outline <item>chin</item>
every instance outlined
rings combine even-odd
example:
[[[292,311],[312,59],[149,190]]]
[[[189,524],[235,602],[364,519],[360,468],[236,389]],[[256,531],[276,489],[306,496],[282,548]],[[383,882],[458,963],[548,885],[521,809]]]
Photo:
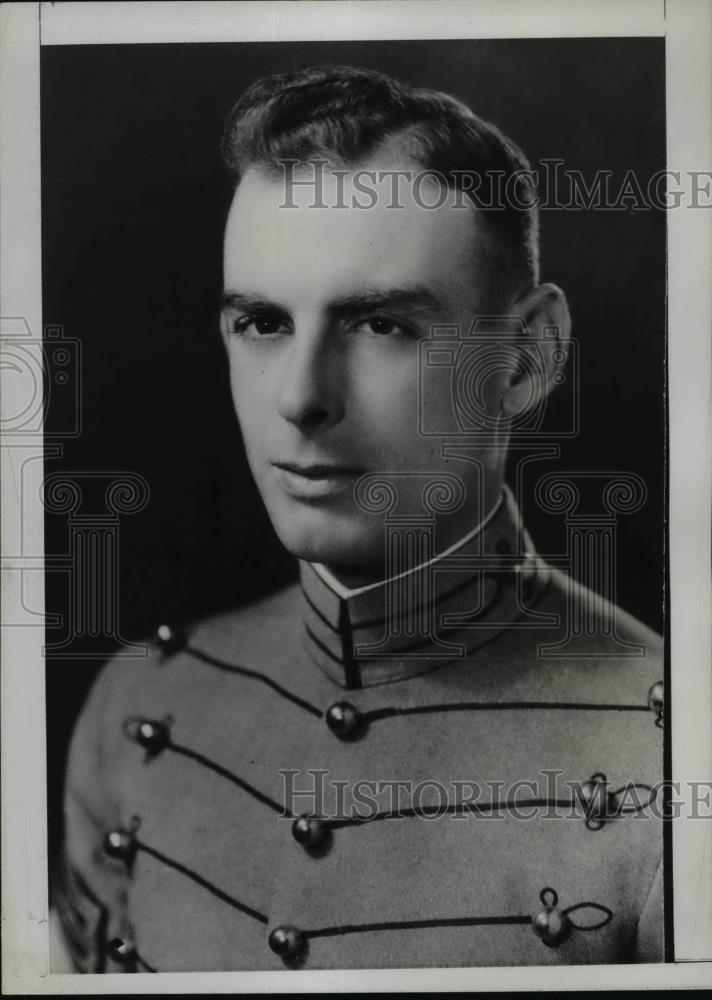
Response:
[[[333,515],[310,508],[302,512],[292,510],[285,515],[279,516],[270,511],[273,526],[281,542],[290,553],[300,560],[324,564],[331,569],[349,574],[365,572],[379,574],[384,562],[384,537],[382,524],[374,523],[365,525],[355,517]]]

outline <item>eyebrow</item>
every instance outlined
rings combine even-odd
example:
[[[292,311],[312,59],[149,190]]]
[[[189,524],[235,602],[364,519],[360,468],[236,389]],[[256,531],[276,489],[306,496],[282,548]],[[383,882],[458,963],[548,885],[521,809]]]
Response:
[[[224,309],[241,309],[247,311],[269,310],[274,311],[287,312],[283,308],[269,301],[258,295],[233,291],[225,291],[221,296],[221,307]]]
[[[332,300],[327,307],[327,311],[334,316],[351,316],[368,311],[398,308],[421,312],[436,312],[443,309],[443,302],[424,286],[417,285],[405,288],[396,288],[385,290],[367,288]],[[260,295],[235,291],[225,291],[221,297],[222,308],[242,309],[246,311],[274,311],[285,314],[289,312],[284,306],[271,302]]]

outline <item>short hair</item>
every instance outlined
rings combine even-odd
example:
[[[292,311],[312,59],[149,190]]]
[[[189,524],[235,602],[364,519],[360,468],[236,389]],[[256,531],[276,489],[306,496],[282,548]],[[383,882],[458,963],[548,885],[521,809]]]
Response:
[[[494,125],[478,117],[469,107],[449,94],[411,86],[380,72],[346,66],[319,66],[257,79],[238,100],[227,117],[222,139],[223,159],[237,186],[248,167],[278,167],[281,160],[306,161],[317,156],[348,167],[358,165],[387,138],[403,136],[415,160],[425,169],[441,175],[448,187],[462,190],[490,222],[496,249],[489,266],[489,299],[499,299],[503,286],[538,283],[538,213],[530,163],[522,151]],[[479,192],[475,203],[472,191],[475,176]]]

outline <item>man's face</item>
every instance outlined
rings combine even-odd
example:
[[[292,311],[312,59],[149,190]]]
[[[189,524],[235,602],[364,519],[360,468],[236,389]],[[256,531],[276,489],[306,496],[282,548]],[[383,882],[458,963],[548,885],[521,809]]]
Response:
[[[473,454],[485,472],[483,485],[479,464],[442,456],[443,439],[418,433],[420,346],[434,325],[456,325],[466,332],[480,309],[488,244],[474,210],[454,207],[450,196],[440,208],[427,210],[402,188],[401,208],[388,208],[392,190],[386,185],[372,208],[352,207],[350,181],[325,172],[323,195],[327,208],[313,208],[314,188],[294,186],[290,193],[298,207],[287,209],[284,178],[252,168],[239,185],[228,216],[224,245],[224,301],[222,328],[229,357],[232,394],[252,472],[279,538],[296,556],[325,564],[351,581],[381,572],[384,565],[384,515],[363,510],[353,495],[356,482],[365,473],[421,473],[389,479],[398,490],[398,514],[428,515],[421,498],[427,474],[434,480],[441,473],[456,474],[467,488],[466,502],[454,515],[443,515],[438,526],[438,548],[451,543],[472,526],[499,490],[503,449],[483,448]],[[452,409],[450,394],[443,394],[441,406]],[[436,203],[435,188],[420,199]],[[333,208],[339,200],[350,207]]]

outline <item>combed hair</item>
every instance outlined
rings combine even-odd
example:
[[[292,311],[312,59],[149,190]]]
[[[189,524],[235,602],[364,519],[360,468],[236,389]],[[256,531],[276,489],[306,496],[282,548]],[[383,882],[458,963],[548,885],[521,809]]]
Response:
[[[479,118],[464,103],[447,94],[411,86],[379,72],[345,66],[318,66],[289,73],[272,75],[256,80],[242,95],[228,115],[222,139],[223,160],[237,184],[250,166],[276,167],[284,160],[306,161],[318,157],[346,166],[357,166],[386,139],[402,135],[418,164],[441,175],[449,187],[467,192],[475,180],[463,184],[465,174],[477,175],[480,202],[473,202],[489,221],[499,250],[491,267],[490,283],[495,287],[515,282],[538,283],[538,217],[528,159],[521,150],[495,126]],[[514,189],[515,197],[509,201],[499,200],[496,193]]]

